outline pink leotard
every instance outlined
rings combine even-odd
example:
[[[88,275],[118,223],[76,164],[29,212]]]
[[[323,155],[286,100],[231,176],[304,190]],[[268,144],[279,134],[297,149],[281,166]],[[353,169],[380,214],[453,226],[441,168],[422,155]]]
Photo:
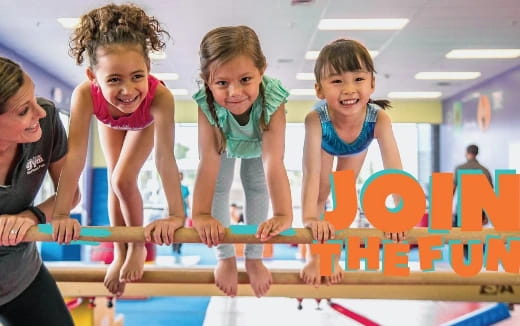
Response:
[[[159,80],[151,75],[148,75],[148,85],[149,89],[147,94],[138,109],[128,116],[123,116],[115,118],[110,115],[108,108],[110,104],[105,99],[101,91],[100,87],[93,83],[91,85],[91,95],[92,97],[94,114],[99,121],[108,126],[115,129],[130,130],[141,130],[153,123],[153,117],[150,112],[152,103],[156,92],[157,86],[160,82]]]

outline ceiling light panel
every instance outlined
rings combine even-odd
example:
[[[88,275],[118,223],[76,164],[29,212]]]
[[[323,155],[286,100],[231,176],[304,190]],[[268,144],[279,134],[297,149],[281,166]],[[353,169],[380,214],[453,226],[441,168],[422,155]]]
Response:
[[[79,24],[80,18],[57,18],[58,23],[62,25],[63,28],[69,29],[73,29]]]
[[[322,19],[318,25],[318,29],[323,30],[398,30],[403,28],[410,21],[405,18],[397,18],[395,19]]]
[[[310,80],[314,81],[315,80],[315,76],[314,73],[297,73],[296,75],[296,79],[299,80]]]
[[[313,89],[292,89],[289,91],[290,95],[294,95],[309,96],[316,96],[316,92],[315,89],[311,88]]]
[[[186,89],[169,89],[172,94],[175,95],[179,96],[184,95],[188,95],[188,90]]]
[[[179,75],[176,73],[152,73],[152,75],[156,77],[158,79],[163,81],[170,80],[177,80],[179,79]]]
[[[420,72],[415,75],[415,79],[424,80],[468,80],[475,79],[481,76],[481,72]]]
[[[431,99],[438,98],[442,96],[442,92],[436,92],[430,91],[432,92],[392,92],[388,93],[388,97],[394,99]]]
[[[507,59],[516,58],[520,57],[520,49],[454,49],[446,54],[446,58],[453,59]]]
[[[320,51],[307,51],[305,55],[305,59],[308,60],[315,60],[318,58]],[[368,51],[371,57],[374,58],[379,54],[379,51],[371,50]]]

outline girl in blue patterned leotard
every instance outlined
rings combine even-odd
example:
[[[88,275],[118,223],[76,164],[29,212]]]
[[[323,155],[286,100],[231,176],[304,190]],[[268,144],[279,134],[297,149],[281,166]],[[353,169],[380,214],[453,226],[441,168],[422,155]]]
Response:
[[[306,117],[305,122],[306,132],[304,150],[304,159],[302,206],[302,223],[311,230],[314,239],[322,242],[334,238],[335,230],[333,224],[319,218],[324,212],[325,203],[330,192],[329,176],[332,171],[333,160],[337,158],[336,171],[352,169],[357,177],[367,153],[367,149],[374,138],[378,141],[385,169],[402,169],[399,153],[392,130],[390,118],[384,110],[391,105],[385,100],[372,101],[370,97],[375,88],[374,64],[366,48],[358,42],[353,40],[339,39],[324,47],[317,60],[314,71],[316,78],[316,93],[321,100]],[[309,247],[307,253],[307,263],[301,273],[304,282],[318,286],[321,282],[319,256],[310,254]],[[326,277],[327,284],[336,283],[342,279],[343,273],[336,256],[335,266],[331,276]],[[394,242],[404,239],[404,233],[387,234]]]

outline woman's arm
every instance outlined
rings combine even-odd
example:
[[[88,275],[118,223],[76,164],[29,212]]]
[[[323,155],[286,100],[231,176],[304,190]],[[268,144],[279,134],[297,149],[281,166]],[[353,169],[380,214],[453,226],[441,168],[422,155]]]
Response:
[[[293,218],[291,193],[287,173],[284,165],[285,133],[286,120],[285,115],[285,107],[282,103],[271,117],[269,125],[269,130],[264,131],[262,139],[262,157],[265,174],[273,211],[273,218],[261,224],[256,235],[264,241],[291,227]]]
[[[0,245],[7,246],[13,246],[18,244],[22,241],[30,227],[39,223],[39,218],[31,210],[25,210],[17,214],[0,215]],[[48,170],[55,187],[57,186],[60,173],[64,164],[66,156],[50,164]],[[48,222],[51,218],[55,201],[55,193],[37,206],[46,217]],[[78,190],[76,189],[73,205],[75,206],[79,201],[80,196]],[[76,228],[74,231],[79,233],[79,224],[72,226]]]

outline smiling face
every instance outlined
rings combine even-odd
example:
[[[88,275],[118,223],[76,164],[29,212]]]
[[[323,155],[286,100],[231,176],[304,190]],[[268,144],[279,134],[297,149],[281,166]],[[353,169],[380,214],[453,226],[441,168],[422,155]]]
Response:
[[[87,74],[88,78],[99,86],[105,99],[112,107],[111,113],[116,116],[130,114],[134,112],[145,98],[148,92],[148,84],[149,64],[145,58],[140,47],[136,46],[122,45],[116,45],[108,48],[104,47],[99,47],[96,52],[97,64],[93,69],[87,68]]]
[[[210,69],[212,73],[208,84],[215,101],[221,106],[227,109],[234,115],[239,115],[244,113],[251,108],[253,104],[259,95],[260,84],[261,84],[263,72],[258,69],[250,57],[244,55],[240,55],[233,58],[228,61]]]
[[[34,85],[32,81],[28,75],[24,73],[24,81],[22,85],[14,95],[5,102],[5,112],[0,115],[0,144],[4,145],[26,143],[37,142],[42,136],[42,131],[40,127],[39,120],[46,116],[45,110],[37,104],[35,96]]]
[[[321,99],[325,99],[330,109],[347,113],[347,112],[360,110],[365,108],[374,90],[375,80],[372,73],[363,68],[355,71],[347,71],[339,73],[335,72],[329,73],[325,72],[324,76],[319,83],[315,85],[317,96]]]

